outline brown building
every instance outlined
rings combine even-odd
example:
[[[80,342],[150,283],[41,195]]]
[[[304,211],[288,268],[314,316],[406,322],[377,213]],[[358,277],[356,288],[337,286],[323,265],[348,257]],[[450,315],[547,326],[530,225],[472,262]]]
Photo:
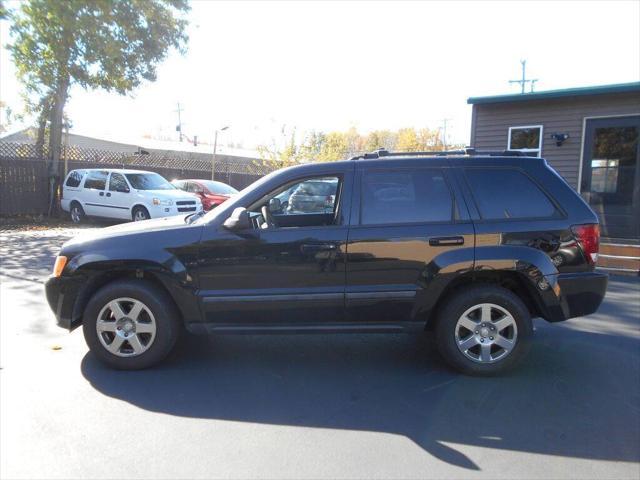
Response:
[[[479,150],[520,150],[545,158],[590,205],[600,218],[604,246],[601,264],[616,270],[637,272],[640,264],[640,181],[639,141],[640,133],[640,82],[520,94],[469,98],[466,102],[473,105],[471,124],[471,145]]]
[[[520,94],[469,98],[468,103],[472,105],[471,145],[479,150],[521,150],[546,159],[585,199],[599,216],[604,242],[628,245],[640,245],[640,82]],[[613,255],[624,257],[638,255],[639,249],[631,249],[632,255]],[[615,262],[613,258],[609,263],[620,264],[629,262]]]

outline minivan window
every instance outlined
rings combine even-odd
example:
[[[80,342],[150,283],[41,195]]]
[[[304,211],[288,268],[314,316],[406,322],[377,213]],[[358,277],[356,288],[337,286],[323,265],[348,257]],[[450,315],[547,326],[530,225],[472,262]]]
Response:
[[[558,214],[557,210],[545,193],[524,173],[516,169],[496,168],[470,168],[465,170],[466,176],[480,214],[483,219],[493,220],[498,219],[543,218],[553,217]]]
[[[109,191],[121,192],[125,193],[130,191],[129,187],[123,175],[118,173],[112,173],[109,182]]]
[[[440,222],[451,221],[453,214],[453,204],[451,192],[441,171],[434,169],[417,169],[401,171],[373,171],[364,173],[362,183],[361,224],[366,225]]]
[[[86,179],[84,184],[84,188],[93,189],[104,190],[105,188],[108,175],[108,171],[90,171]]]
[[[83,176],[83,172],[75,170],[71,172],[70,173],[65,184],[65,186],[70,187],[78,187],[80,184],[82,180]]]
[[[163,177],[156,173],[136,173],[134,174],[127,174],[125,175],[132,187],[137,190],[173,190],[176,188]]]

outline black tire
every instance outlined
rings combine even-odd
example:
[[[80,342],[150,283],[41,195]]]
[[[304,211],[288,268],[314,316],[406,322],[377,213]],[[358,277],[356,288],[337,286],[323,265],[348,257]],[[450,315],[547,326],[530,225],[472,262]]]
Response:
[[[511,291],[497,286],[487,285],[469,287],[445,299],[445,305],[440,311],[436,320],[436,334],[437,348],[444,359],[450,366],[464,374],[478,376],[488,376],[500,374],[516,366],[527,354],[530,348],[533,331],[532,321],[528,309],[521,299]],[[515,339],[515,345],[503,358],[499,358],[488,363],[484,363],[479,359],[473,360],[460,350],[456,338],[456,328],[459,320],[467,310],[482,304],[493,304],[507,311],[515,321],[517,332]],[[503,350],[496,345],[497,352],[496,357]],[[480,332],[480,338],[484,341]]]
[[[70,206],[70,211],[69,213],[71,221],[76,224],[79,224],[84,222],[86,218],[86,215],[80,203],[73,201]]]
[[[179,316],[174,304],[166,298],[166,294],[149,281],[128,279],[115,281],[103,287],[92,296],[85,310],[83,318],[83,331],[85,340],[91,351],[99,360],[112,368],[126,370],[136,370],[150,367],[162,361],[172,350],[180,334]],[[103,344],[98,335],[97,325],[99,314],[112,299],[129,298],[142,302],[153,315],[155,322],[155,336],[153,340],[143,353],[133,356],[119,356],[109,351]]]
[[[149,213],[147,209],[143,206],[137,206],[133,208],[132,213],[132,220],[134,221],[138,221],[147,220],[151,218]]]

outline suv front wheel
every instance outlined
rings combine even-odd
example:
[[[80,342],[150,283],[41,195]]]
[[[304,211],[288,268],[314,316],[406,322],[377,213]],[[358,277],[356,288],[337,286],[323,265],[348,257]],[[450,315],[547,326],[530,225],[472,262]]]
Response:
[[[514,367],[528,352],[533,331],[531,318],[527,308],[519,297],[509,290],[496,286],[487,285],[468,288],[448,298],[446,304],[438,316],[436,328],[437,343],[440,353],[451,366],[465,374],[474,375],[494,375]]]
[[[144,280],[120,280],[109,284],[102,288],[92,297],[87,306],[83,318],[83,331],[86,342],[92,352],[100,361],[114,368],[127,370],[142,369],[155,365],[167,356],[175,344],[180,331],[176,309],[154,285]]]

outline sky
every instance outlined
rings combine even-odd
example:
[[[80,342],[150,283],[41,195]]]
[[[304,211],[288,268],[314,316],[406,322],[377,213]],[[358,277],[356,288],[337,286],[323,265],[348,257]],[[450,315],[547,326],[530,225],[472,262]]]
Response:
[[[469,143],[471,108],[465,101],[471,96],[517,93],[520,88],[507,82],[521,77],[520,59],[527,59],[527,77],[537,79],[536,91],[563,88],[640,81],[640,1],[462,1],[252,2],[248,1],[222,2],[196,0],[191,3],[188,52],[183,56],[173,51],[159,67],[157,82],[143,84],[128,97],[73,87],[66,111],[77,133],[118,140],[147,136],[176,138],[177,104],[181,103],[184,133],[210,143],[216,128],[230,127],[219,135],[221,144],[241,144],[245,148],[280,142],[295,129],[298,139],[310,130],[329,131],[355,127],[363,134],[375,129],[441,128],[446,118],[449,143]],[[15,110],[21,110],[20,86],[10,57],[4,47],[0,53],[0,98]],[[0,43],[10,42],[7,22],[0,22]]]

